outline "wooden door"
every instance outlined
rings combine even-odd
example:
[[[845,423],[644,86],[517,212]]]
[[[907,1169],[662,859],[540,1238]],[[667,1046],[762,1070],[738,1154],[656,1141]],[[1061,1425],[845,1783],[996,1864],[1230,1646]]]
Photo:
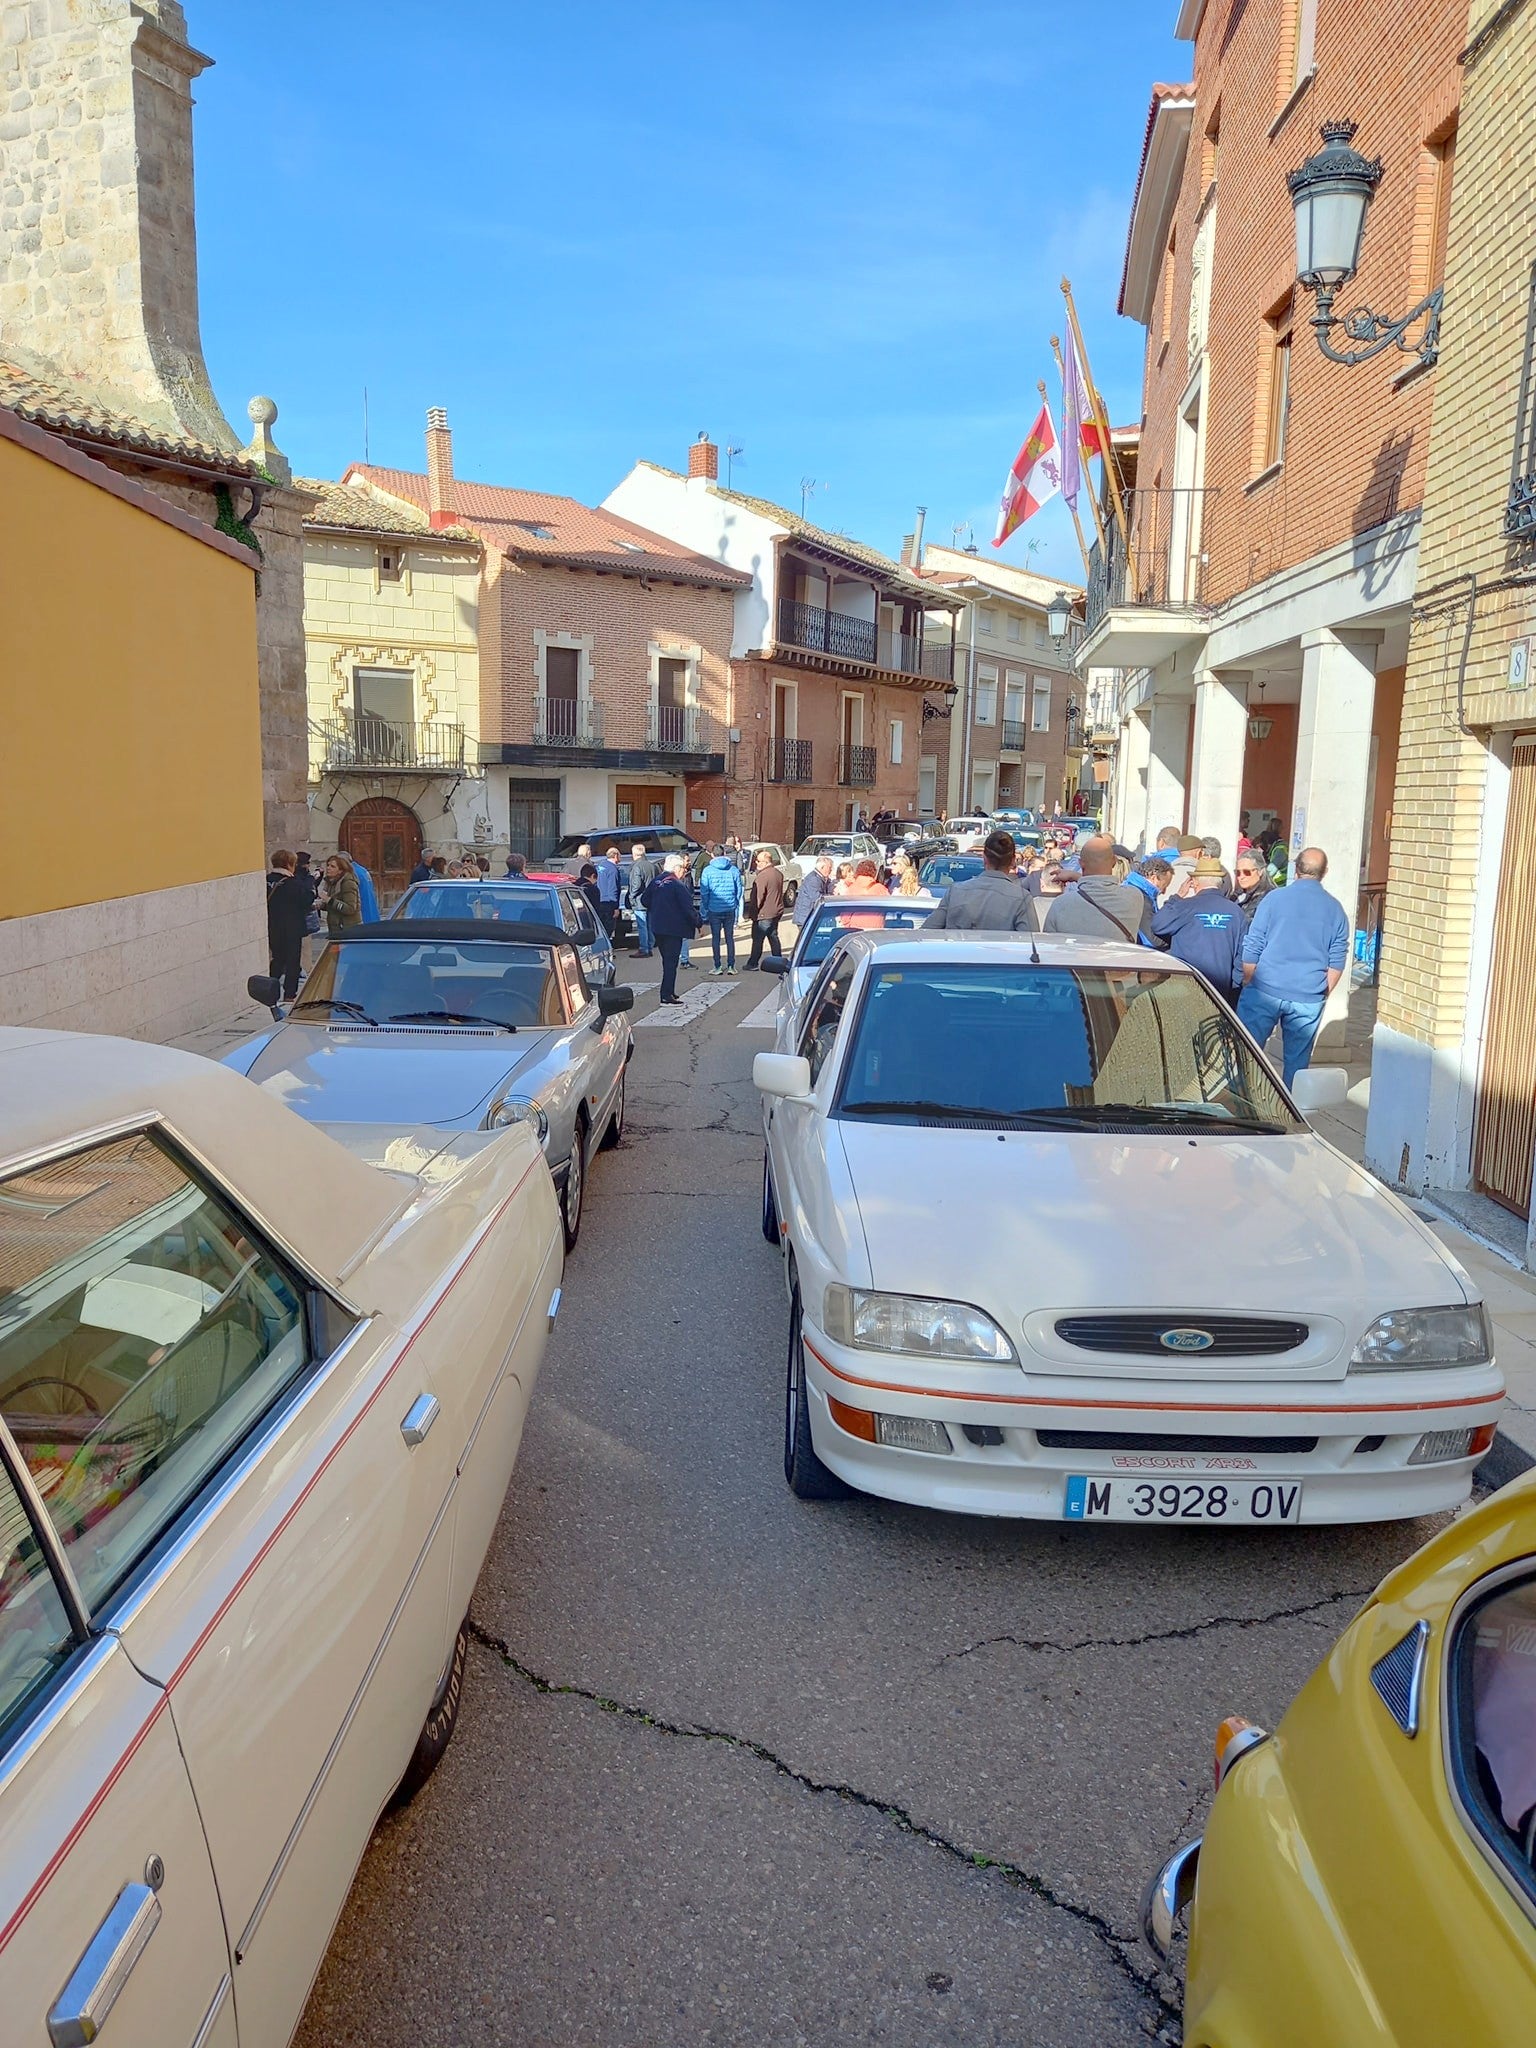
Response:
[[[614,786],[615,807],[627,806],[629,811],[628,824],[635,828],[677,824],[675,812],[676,792],[672,786],[618,784]]]
[[[382,911],[388,909],[407,887],[411,870],[421,858],[422,831],[413,811],[391,799],[377,798],[365,800],[347,813],[338,836],[341,849],[365,867],[373,878]]]
[[[1473,1180],[1479,1190],[1522,1217],[1529,1216],[1533,1166],[1536,1156],[1536,930],[1529,913],[1536,886],[1536,736],[1523,736],[1514,745],[1498,899],[1496,905],[1486,1038],[1478,1092],[1473,1163]]]

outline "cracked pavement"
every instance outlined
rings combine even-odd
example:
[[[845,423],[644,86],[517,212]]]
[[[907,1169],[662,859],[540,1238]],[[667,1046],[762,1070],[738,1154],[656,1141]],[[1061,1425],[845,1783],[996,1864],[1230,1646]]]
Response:
[[[763,988],[744,973],[739,988],[680,1030],[638,1033],[626,1145],[594,1158],[585,1219],[506,1508],[472,1608],[474,1638],[461,1721],[443,1765],[412,1807],[380,1824],[312,1995],[301,2048],[542,2048],[542,2044],[973,2043],[1088,2048],[1177,2036],[1178,1991],[1135,1937],[1139,1890],[1171,1844],[1198,1829],[1209,1797],[1211,1734],[1232,1710],[1271,1725],[1377,1579],[1429,1533],[1425,1523],[1325,1530],[1154,1531],[950,1517],[870,1500],[797,1503],[779,1470],[786,1308],[777,1258],[757,1231],[762,1143],[750,1061],[768,1034],[735,1029]]]

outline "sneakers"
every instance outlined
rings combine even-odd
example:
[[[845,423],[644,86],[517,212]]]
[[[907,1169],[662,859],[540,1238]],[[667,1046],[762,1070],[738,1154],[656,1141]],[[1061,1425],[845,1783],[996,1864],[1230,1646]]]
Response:
[[[721,966],[717,964],[710,969],[711,978],[717,978],[721,977],[724,971]]]
[[[738,970],[734,965],[730,965],[725,971],[728,978],[738,978]]]

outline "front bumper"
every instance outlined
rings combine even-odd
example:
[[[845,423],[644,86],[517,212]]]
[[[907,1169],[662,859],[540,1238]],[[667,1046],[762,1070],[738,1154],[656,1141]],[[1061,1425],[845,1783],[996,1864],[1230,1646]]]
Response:
[[[845,1349],[808,1324],[804,1330],[806,1383],[816,1453],[848,1485],[875,1495],[955,1512],[1062,1520],[1066,1481],[1071,1474],[1302,1482],[1301,1523],[1371,1522],[1423,1515],[1455,1507],[1469,1496],[1477,1455],[1422,1464],[1408,1463],[1423,1434],[1495,1424],[1504,1388],[1496,1367],[1470,1368],[1415,1388],[1406,1374],[1382,1381],[1157,1383],[1097,1379],[1071,1382],[1010,1368],[953,1368]],[[832,1400],[848,1408],[942,1421],[953,1448],[947,1453],[900,1449],[849,1434],[833,1419]],[[1068,1446],[1042,1439],[1069,1433]]]
[[[1169,1958],[1178,1921],[1193,1901],[1202,1842],[1198,1838],[1176,1849],[1145,1887],[1141,1903],[1140,1922],[1143,1937],[1164,1962]]]

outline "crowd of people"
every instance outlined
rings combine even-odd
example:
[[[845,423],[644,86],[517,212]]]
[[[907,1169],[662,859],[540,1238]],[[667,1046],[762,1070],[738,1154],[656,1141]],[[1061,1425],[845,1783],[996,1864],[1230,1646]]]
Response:
[[[291,1001],[297,994],[303,970],[302,954],[305,937],[323,929],[332,936],[354,926],[377,921],[380,913],[376,889],[370,872],[352,857],[339,851],[327,857],[317,871],[310,853],[279,848],[271,854],[266,882],[270,974],[281,983],[282,999]]]

